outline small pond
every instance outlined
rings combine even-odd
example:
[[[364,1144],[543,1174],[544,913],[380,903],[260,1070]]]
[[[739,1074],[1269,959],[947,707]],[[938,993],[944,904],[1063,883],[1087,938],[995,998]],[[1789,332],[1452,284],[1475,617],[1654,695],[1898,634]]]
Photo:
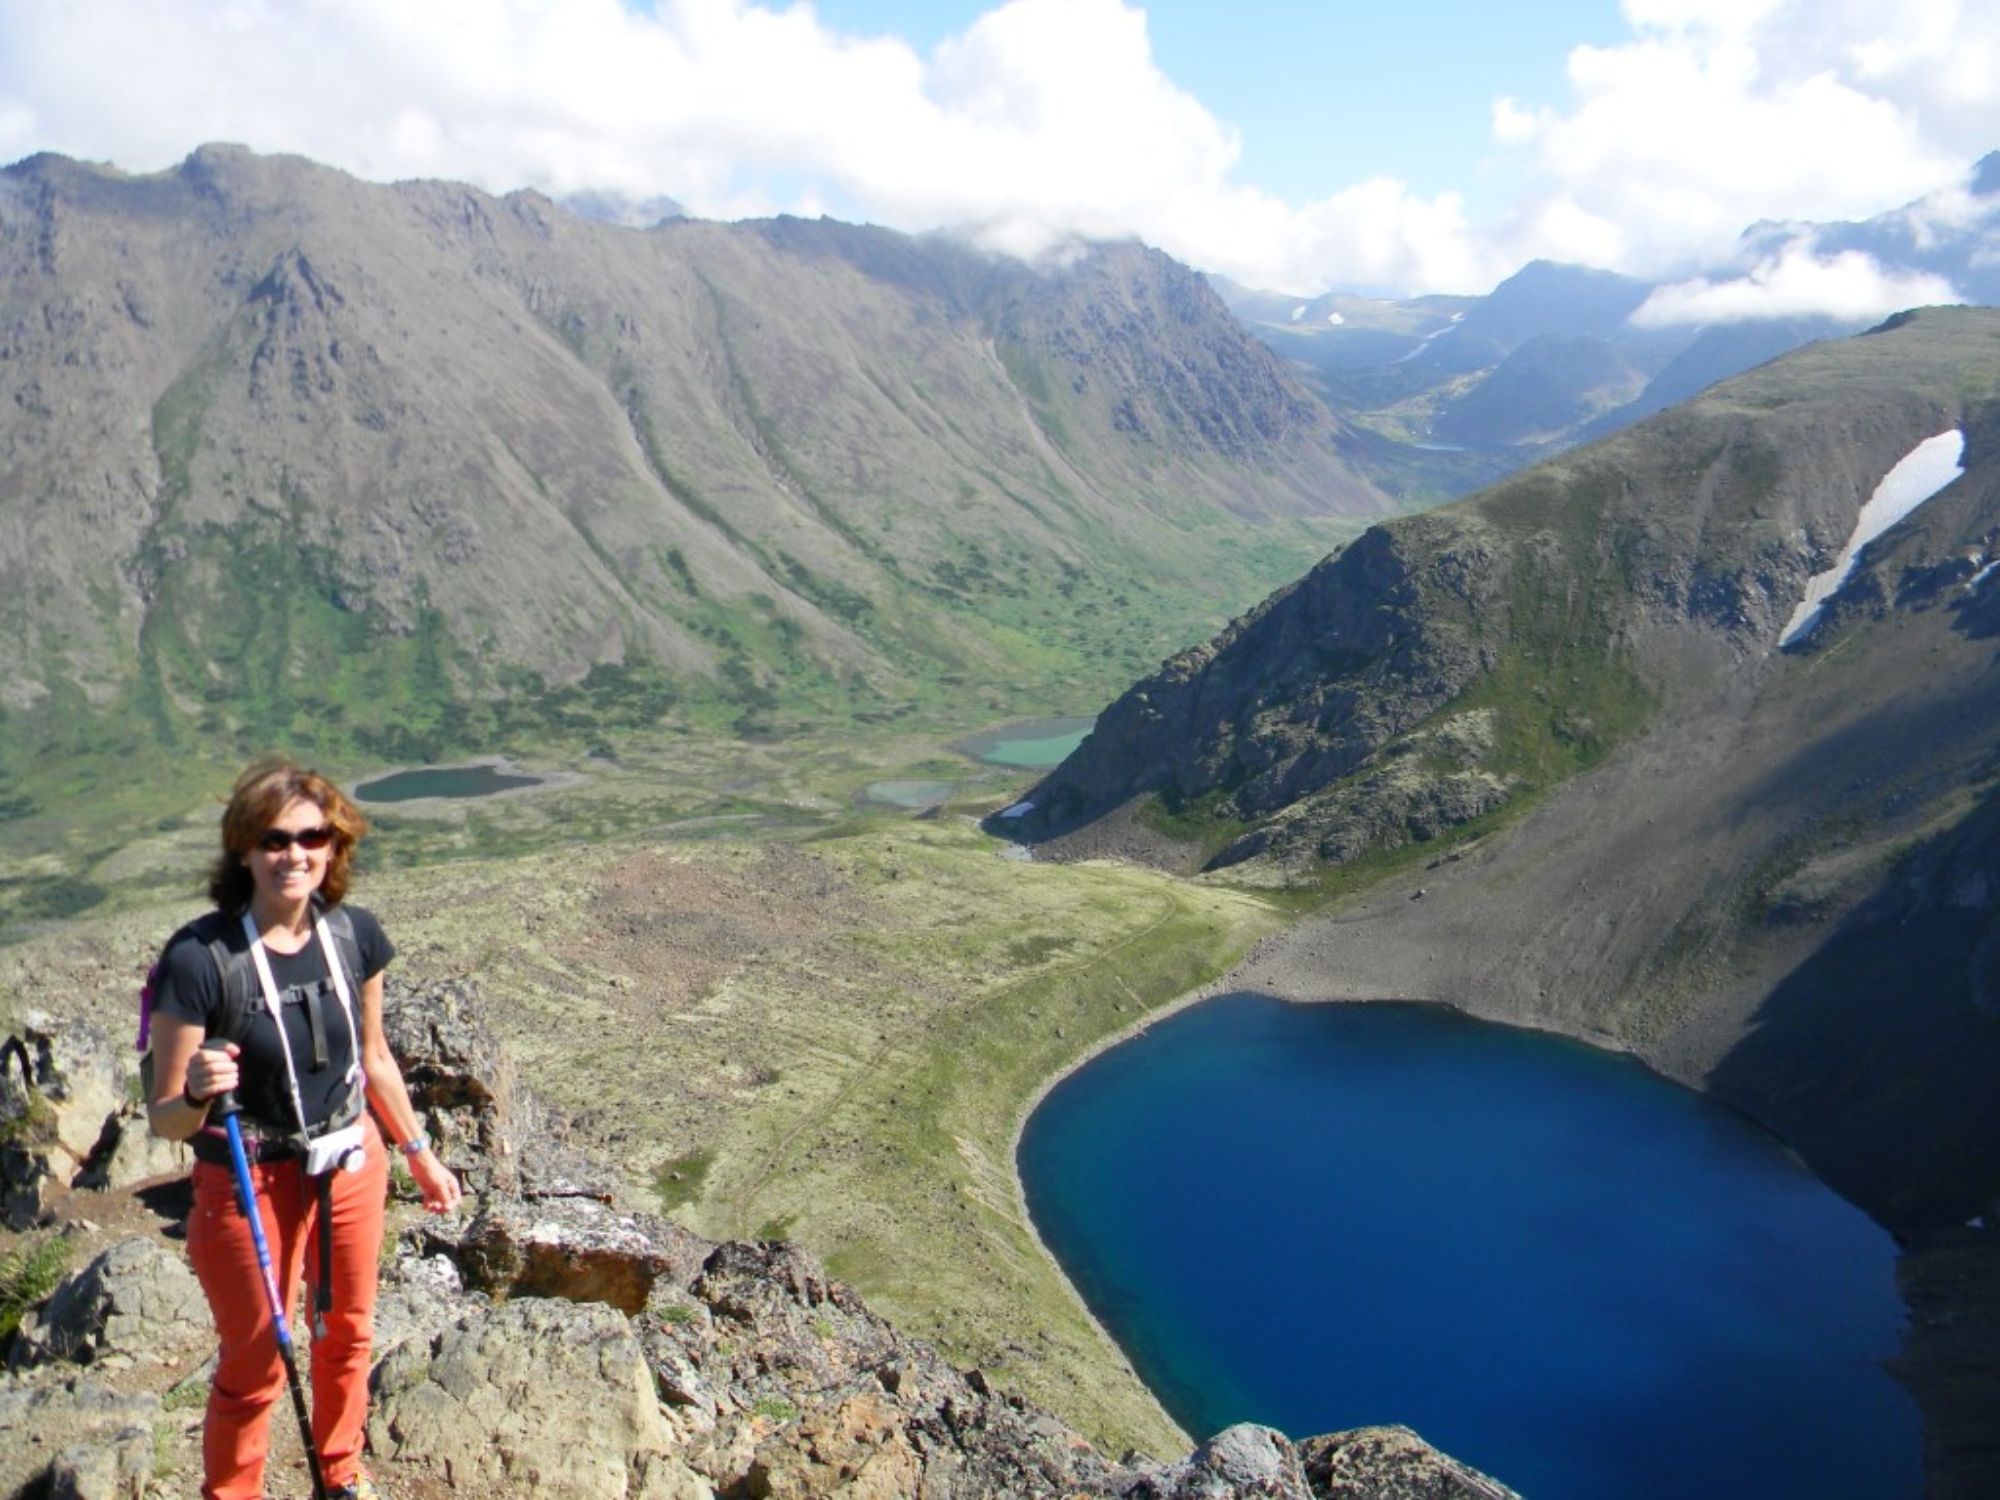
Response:
[[[1095,718],[1060,717],[1017,721],[984,730],[954,742],[952,748],[987,764],[1025,769],[1049,769],[1061,763],[1091,731]]]
[[[425,768],[398,772],[359,784],[354,791],[358,801],[375,803],[396,803],[432,798],[474,798],[541,785],[544,778],[505,772],[495,765],[489,764]]]
[[[939,780],[886,780],[869,783],[862,791],[863,802],[913,810],[924,810],[947,801],[956,790],[956,782]]]
[[[1301,1435],[1398,1422],[1536,1500],[1682,1500],[1687,1497],[1916,1496],[1921,1488],[1918,1411],[1887,1371],[1904,1323],[1891,1237],[1807,1173],[1778,1142],[1742,1118],[1624,1058],[1546,1035],[1481,1024],[1439,1007],[1388,1004],[1297,1006],[1239,993],[1191,1007],[1099,1057],[1055,1088],[1027,1122],[1018,1157],[1028,1204],[1042,1237],[1173,1416],[1196,1438],[1248,1419]]]

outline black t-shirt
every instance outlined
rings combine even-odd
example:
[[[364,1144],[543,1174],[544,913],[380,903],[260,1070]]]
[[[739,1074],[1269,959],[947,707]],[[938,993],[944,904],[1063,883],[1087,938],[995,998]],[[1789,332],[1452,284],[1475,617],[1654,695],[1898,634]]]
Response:
[[[385,970],[395,951],[375,916],[360,907],[344,905],[353,925],[363,973],[348,976],[355,1032],[352,1036],[327,968],[329,960],[315,937],[298,954],[280,954],[266,946],[308,1122],[324,1121],[345,1094],[345,1079],[357,1055],[362,983]],[[282,1045],[265,1003],[261,983],[255,981],[247,1030],[240,1043],[238,1100],[249,1119],[287,1133],[297,1129]],[[221,975],[208,946],[190,932],[182,932],[166,949],[154,1002],[155,1010],[213,1031],[223,1002]],[[312,1009],[318,1004],[325,1044],[325,1063],[314,1067]],[[238,920],[223,923],[233,953],[248,950]]]

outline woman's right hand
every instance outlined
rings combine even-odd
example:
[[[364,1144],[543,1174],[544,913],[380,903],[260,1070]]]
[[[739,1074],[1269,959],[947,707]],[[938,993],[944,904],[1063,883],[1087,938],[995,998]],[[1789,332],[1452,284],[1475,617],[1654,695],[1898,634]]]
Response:
[[[186,1075],[186,1095],[191,1101],[205,1104],[221,1093],[235,1089],[240,1081],[237,1059],[241,1050],[237,1043],[225,1042],[218,1047],[199,1047],[188,1061]]]

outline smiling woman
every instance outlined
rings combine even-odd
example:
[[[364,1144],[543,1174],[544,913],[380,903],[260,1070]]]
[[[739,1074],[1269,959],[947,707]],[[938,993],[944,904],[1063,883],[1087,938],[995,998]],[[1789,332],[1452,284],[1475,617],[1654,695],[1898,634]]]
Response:
[[[288,1379],[300,1400],[285,1316],[302,1270],[313,1292],[311,1456],[329,1494],[354,1499],[374,1492],[358,1464],[366,1416],[375,1283],[390,1168],[379,1121],[401,1148],[428,1208],[441,1213],[457,1205],[459,1184],[430,1148],[382,1029],[383,973],[395,951],[372,915],[343,901],[365,818],[326,778],[282,760],[263,760],[241,774],[222,818],[222,846],[209,883],[216,910],[175,935],[162,961],[151,1031],[149,1120],[156,1135],[191,1142],[195,1158],[188,1252],[215,1319],[220,1347],[203,1429],[204,1494],[227,1500],[261,1495],[271,1408]]]

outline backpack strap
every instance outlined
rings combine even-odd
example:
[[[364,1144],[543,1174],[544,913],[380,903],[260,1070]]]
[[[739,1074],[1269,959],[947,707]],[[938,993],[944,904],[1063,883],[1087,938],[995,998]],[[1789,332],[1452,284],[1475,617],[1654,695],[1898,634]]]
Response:
[[[319,911],[333,940],[337,960],[342,965],[349,988],[358,1001],[362,985],[362,968],[363,962],[351,913],[343,904]]]
[[[221,912],[212,912],[190,924],[188,931],[207,948],[218,974],[222,1002],[207,1035],[240,1044],[247,1034],[253,1013],[263,1007],[258,980],[247,948],[235,934],[235,924]]]

